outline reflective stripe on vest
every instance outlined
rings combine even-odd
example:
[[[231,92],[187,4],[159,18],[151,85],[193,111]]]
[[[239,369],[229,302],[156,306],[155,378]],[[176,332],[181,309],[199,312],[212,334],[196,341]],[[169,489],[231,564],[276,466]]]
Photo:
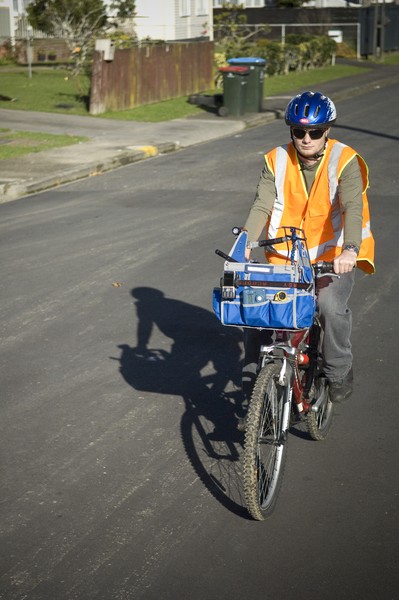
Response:
[[[285,146],[277,148],[276,156],[275,183],[277,192],[277,196],[273,208],[272,214],[269,225],[268,237],[273,238],[277,237],[277,231],[281,224],[281,220],[284,209],[284,187],[286,176],[286,171],[288,159],[288,147],[286,144]]]

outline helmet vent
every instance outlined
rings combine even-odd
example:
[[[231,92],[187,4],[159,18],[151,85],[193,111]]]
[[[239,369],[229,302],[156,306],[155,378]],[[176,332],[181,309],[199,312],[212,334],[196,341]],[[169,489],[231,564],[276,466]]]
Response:
[[[320,105],[318,105],[315,110],[314,116],[317,117],[319,113],[321,108]]]
[[[305,104],[307,105],[304,108],[304,116],[307,117],[308,117],[309,113],[310,106],[308,105],[310,104]]]

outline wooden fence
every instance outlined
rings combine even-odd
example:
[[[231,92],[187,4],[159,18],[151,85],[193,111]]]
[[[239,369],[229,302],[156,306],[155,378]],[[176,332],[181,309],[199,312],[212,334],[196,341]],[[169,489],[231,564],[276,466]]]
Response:
[[[113,60],[104,60],[103,51],[95,51],[93,64],[90,99],[90,113],[94,115],[109,111],[123,110],[172,98],[196,93],[213,88],[213,41],[177,43],[119,50],[115,50]]]

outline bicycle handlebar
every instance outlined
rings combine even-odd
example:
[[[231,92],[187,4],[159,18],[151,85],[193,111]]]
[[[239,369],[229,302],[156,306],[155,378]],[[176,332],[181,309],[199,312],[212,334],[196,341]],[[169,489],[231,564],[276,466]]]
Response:
[[[215,252],[217,255],[221,257],[230,262],[234,262],[237,263],[238,261],[232,257],[226,254],[220,250],[216,248]]]
[[[294,235],[287,235],[271,239],[261,240],[257,242],[251,242],[250,245],[252,247],[264,247],[271,246],[289,241],[293,239]],[[320,261],[312,265],[315,273],[315,275],[324,274],[334,274],[334,263],[326,261]],[[237,263],[239,261],[230,256],[216,248],[215,253],[229,262]],[[236,237],[243,231],[243,227],[233,227],[232,232]]]
[[[259,240],[261,241],[257,242],[257,246],[261,247],[270,246],[288,241],[292,239],[292,236],[284,236],[278,238],[263,240]]]
[[[321,261],[313,265],[313,268],[316,274],[333,274],[334,272],[334,262]]]
[[[321,261],[313,265],[314,270],[316,275],[321,274],[334,274],[334,262]],[[229,262],[237,263],[240,262],[218,249],[216,249],[214,254],[216,254],[224,259]]]
[[[294,239],[301,239],[292,235],[285,235],[280,237],[271,239],[267,239],[254,242],[250,242],[248,246],[251,248],[272,246],[276,244],[280,244]],[[232,233],[237,236],[244,230],[240,227],[233,227]]]

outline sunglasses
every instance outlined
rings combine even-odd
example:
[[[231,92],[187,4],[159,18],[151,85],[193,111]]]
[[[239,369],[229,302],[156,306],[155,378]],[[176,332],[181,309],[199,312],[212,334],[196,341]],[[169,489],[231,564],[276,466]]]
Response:
[[[305,136],[307,132],[312,140],[316,140],[321,139],[324,134],[326,130],[322,129],[316,129],[312,130],[296,128],[292,128],[292,133],[294,137],[301,140],[305,137]]]

